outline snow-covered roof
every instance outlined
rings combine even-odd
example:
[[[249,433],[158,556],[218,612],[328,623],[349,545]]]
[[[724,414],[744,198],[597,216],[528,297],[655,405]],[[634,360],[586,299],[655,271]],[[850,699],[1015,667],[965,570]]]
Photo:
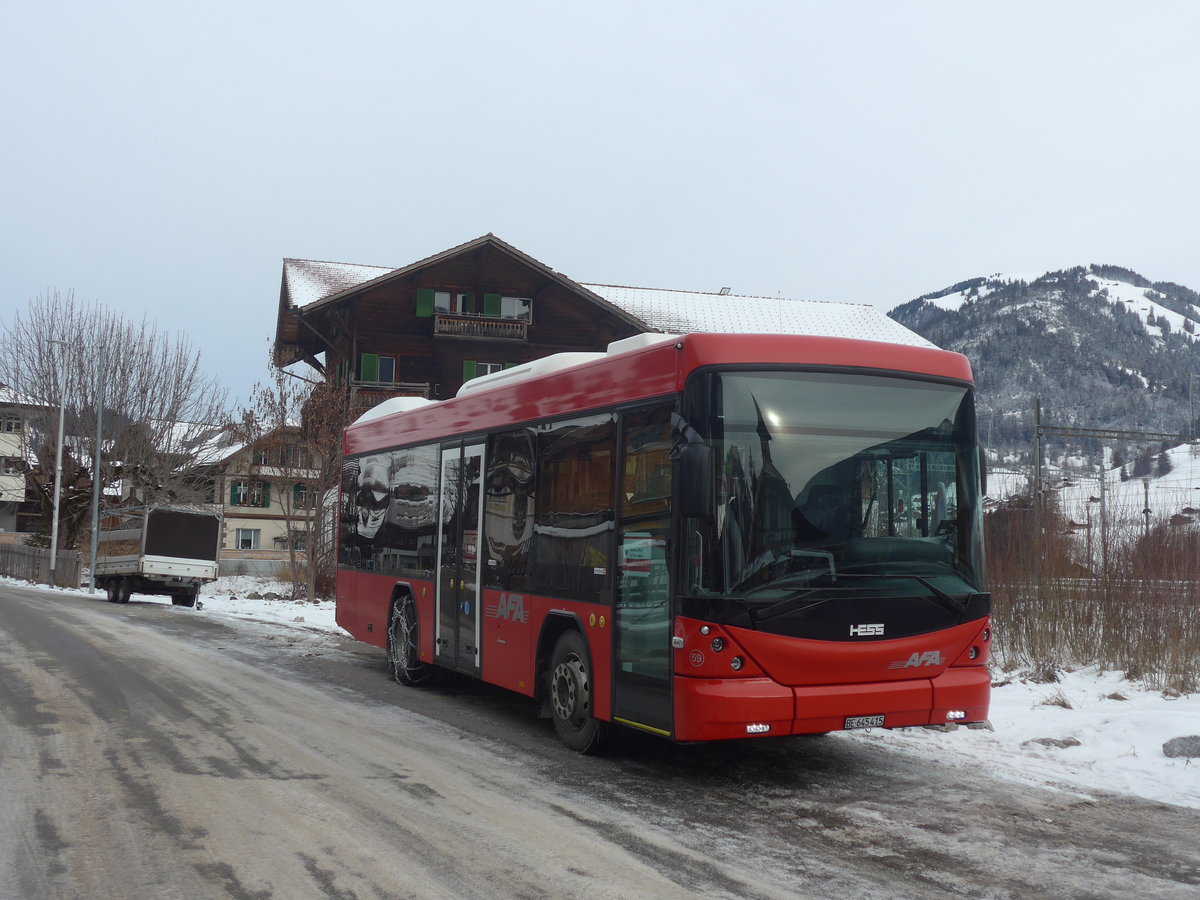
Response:
[[[617,314],[632,317],[650,330],[678,334],[695,333],[775,333],[844,337],[926,347],[935,345],[886,316],[883,311],[866,304],[761,297],[745,295],[577,283],[555,272],[555,276],[610,305]],[[284,259],[284,293],[291,306],[303,308],[401,270],[395,268],[294,259]]]
[[[0,407],[22,407],[49,408],[52,404],[38,401],[32,397],[21,393],[6,384],[0,383]]]
[[[391,267],[385,267],[295,259],[284,259],[284,278],[288,296],[294,305],[301,307],[365,283],[396,270]]]
[[[886,316],[879,308],[863,304],[761,297],[720,293],[707,293],[594,284],[581,285],[654,328],[669,333],[692,333],[797,334],[853,338],[924,347],[935,345]]]

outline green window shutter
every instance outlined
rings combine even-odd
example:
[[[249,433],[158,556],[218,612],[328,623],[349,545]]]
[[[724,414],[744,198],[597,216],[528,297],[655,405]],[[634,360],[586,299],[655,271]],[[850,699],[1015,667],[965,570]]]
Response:
[[[362,353],[360,356],[360,381],[377,382],[378,380],[379,359],[377,354],[369,353]]]
[[[434,291],[431,289],[417,289],[416,312],[417,317],[432,317],[434,314]]]
[[[476,377],[477,367],[477,362],[473,360],[463,360],[463,381],[466,382]]]
[[[474,292],[463,292],[463,312],[467,314],[474,314],[476,311],[474,296]]]
[[[501,314],[501,295],[496,293],[484,293],[484,304],[483,315],[490,317],[499,317]]]
[[[232,507],[238,505],[238,482],[234,481],[230,483],[230,498],[229,503]]]
[[[270,506],[270,482],[262,482],[262,507],[265,508]]]
[[[305,497],[305,486],[301,483],[294,484],[293,493],[293,504],[294,508],[299,508],[303,506]]]
[[[513,367],[518,364],[514,362],[506,362],[502,364],[504,369],[508,369]]]

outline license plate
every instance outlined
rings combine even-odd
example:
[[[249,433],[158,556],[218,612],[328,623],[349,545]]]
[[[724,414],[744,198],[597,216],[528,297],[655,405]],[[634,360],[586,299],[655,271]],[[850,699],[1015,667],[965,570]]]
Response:
[[[853,729],[876,727],[882,727],[884,724],[884,715],[873,715],[871,716],[866,716],[846,717],[844,724],[844,728],[848,730]]]

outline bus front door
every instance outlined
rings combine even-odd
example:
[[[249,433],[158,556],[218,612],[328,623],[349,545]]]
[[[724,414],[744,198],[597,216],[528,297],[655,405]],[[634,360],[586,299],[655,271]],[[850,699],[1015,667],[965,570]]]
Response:
[[[444,667],[477,674],[481,665],[478,636],[480,632],[480,587],[479,568],[483,505],[482,500],[484,445],[455,443],[442,446],[439,510],[438,554],[439,566],[436,599],[435,661]]]
[[[621,491],[619,501],[617,586],[614,607],[614,652],[613,715],[617,721],[664,736],[673,735],[670,579],[667,552],[672,488],[670,406],[657,406],[625,413],[622,423]]]

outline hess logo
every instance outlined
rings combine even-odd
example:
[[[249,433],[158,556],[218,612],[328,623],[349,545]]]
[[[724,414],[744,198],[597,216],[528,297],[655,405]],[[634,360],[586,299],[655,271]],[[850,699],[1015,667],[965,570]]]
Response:
[[[876,623],[872,624],[850,625],[849,630],[850,637],[883,636],[885,625],[882,623]]]

